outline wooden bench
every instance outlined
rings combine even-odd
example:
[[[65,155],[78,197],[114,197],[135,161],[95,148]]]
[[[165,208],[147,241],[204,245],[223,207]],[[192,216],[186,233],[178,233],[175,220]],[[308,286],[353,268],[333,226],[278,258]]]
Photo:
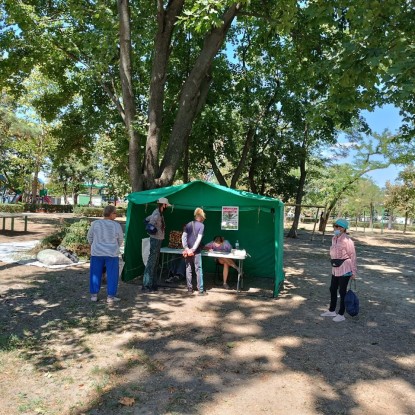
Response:
[[[4,213],[0,213],[0,219],[2,219],[2,230],[5,231],[6,229],[6,219],[11,219],[11,231],[14,232],[14,224],[15,218],[23,218],[24,220],[24,232],[27,232],[28,215],[26,214],[20,214]]]

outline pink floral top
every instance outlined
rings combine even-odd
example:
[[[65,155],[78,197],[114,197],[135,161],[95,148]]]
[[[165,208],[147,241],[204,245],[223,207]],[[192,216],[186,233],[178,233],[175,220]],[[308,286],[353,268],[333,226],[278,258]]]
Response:
[[[354,243],[350,237],[350,236],[343,232],[340,236],[334,236],[332,239],[332,244],[330,248],[330,255],[331,259],[346,259],[340,267],[332,267],[332,274],[335,276],[342,276],[348,273],[352,273],[353,275],[357,275],[356,253]]]

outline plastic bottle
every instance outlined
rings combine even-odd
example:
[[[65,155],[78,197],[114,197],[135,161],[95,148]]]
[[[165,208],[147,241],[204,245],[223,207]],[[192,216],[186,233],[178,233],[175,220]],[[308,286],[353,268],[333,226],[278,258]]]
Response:
[[[240,241],[236,240],[235,245],[235,249],[239,249],[239,242]]]

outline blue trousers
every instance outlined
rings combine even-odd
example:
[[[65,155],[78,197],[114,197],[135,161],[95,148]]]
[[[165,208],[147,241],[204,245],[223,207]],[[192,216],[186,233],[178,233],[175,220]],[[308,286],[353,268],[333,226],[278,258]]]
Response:
[[[200,253],[193,256],[188,257],[187,256],[185,260],[186,264],[186,277],[188,290],[193,290],[192,278],[195,273],[197,281],[197,288],[200,292],[204,292],[203,276],[202,261],[202,256]]]
[[[105,264],[107,276],[107,292],[108,296],[115,296],[117,292],[118,283],[119,275],[119,257],[95,256],[91,256],[90,261],[90,294],[96,294],[100,291],[104,266]]]
[[[157,286],[157,268],[159,260],[161,246],[162,244],[162,240],[150,237],[150,250],[149,255],[145,269],[143,279],[143,286],[147,288],[151,288]]]

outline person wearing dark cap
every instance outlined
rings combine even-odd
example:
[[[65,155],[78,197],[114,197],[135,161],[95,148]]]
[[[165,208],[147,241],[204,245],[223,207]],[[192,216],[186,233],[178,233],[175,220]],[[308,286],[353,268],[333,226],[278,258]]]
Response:
[[[201,243],[204,232],[204,225],[203,223],[206,218],[205,213],[202,208],[196,208],[194,212],[194,221],[189,222],[185,227],[182,236],[182,244],[184,249],[183,256],[185,257],[186,267],[186,276],[188,292],[189,294],[193,294],[193,289],[192,280],[193,274],[196,274],[197,282],[197,288],[199,292],[199,295],[204,295],[203,273],[202,264],[202,254],[201,256],[202,247]]]
[[[145,219],[157,229],[156,233],[150,235],[150,251],[144,273],[142,290],[145,292],[157,291],[157,266],[159,259],[161,246],[165,236],[165,224],[163,212],[167,207],[171,206],[167,198],[162,197],[157,200],[158,205],[151,215]]]
[[[355,279],[357,274],[356,255],[355,247],[353,241],[346,232],[349,227],[349,223],[346,219],[340,218],[334,222],[334,235],[332,239],[332,244],[330,248],[330,254],[332,266],[332,273],[330,289],[331,298],[329,310],[320,315],[324,317],[333,317],[333,321],[338,322],[344,321],[345,305],[345,296],[347,291],[347,287],[350,279]],[[336,315],[337,295],[339,291],[340,299],[340,307]]]

